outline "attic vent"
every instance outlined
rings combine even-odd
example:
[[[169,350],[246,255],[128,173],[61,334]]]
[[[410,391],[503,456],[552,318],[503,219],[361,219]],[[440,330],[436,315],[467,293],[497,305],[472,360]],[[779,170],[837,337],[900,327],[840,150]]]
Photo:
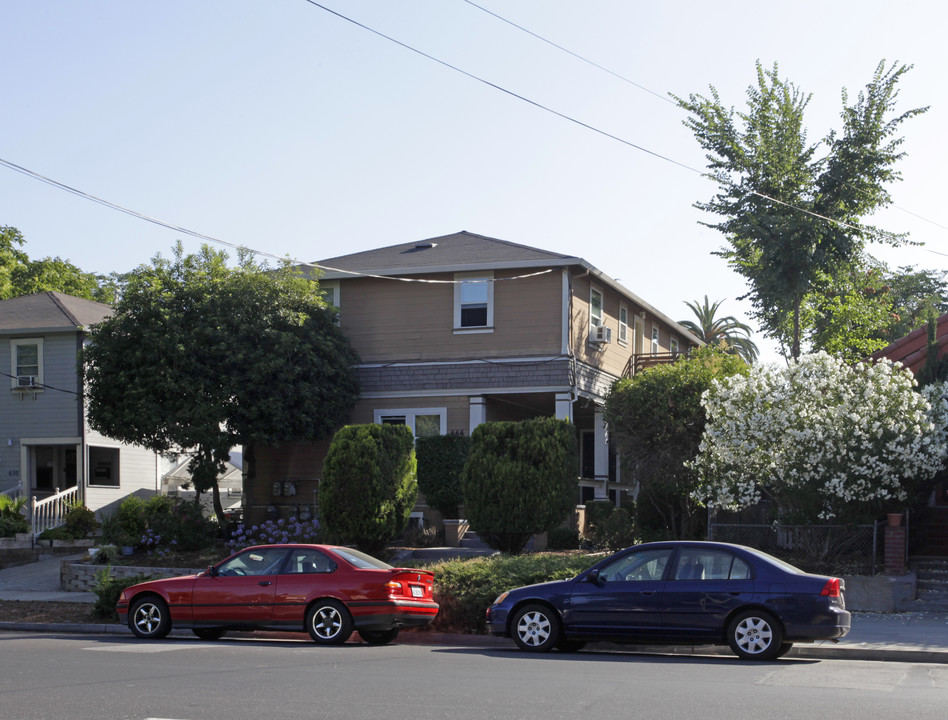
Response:
[[[438,244],[431,242],[420,242],[414,246],[416,250],[420,250],[429,249],[434,247]]]

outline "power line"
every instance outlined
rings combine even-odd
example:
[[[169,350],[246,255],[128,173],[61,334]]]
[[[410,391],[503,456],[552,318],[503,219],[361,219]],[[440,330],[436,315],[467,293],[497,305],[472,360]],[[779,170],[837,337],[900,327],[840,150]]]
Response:
[[[564,113],[512,91],[412,46],[319,3],[313,0],[304,1],[360,28],[398,45],[403,48],[501,92],[586,129],[613,140],[700,175],[714,177],[702,171],[596,127]],[[775,198],[751,189],[748,193],[806,214],[818,219],[830,222],[850,230],[861,231],[871,230],[811,211],[805,208]],[[893,236],[895,234],[880,230],[875,230],[878,234]],[[564,50],[572,55],[572,51]]]
[[[386,276],[337,268],[317,263],[295,260],[245,246],[236,244],[182,227],[144,214],[82,191],[28,169],[0,157],[0,164],[18,172],[62,190],[120,212],[204,241],[215,243],[253,254],[276,259],[281,262],[288,261],[292,263],[325,271],[341,273],[359,277],[431,284],[462,284],[471,280],[447,280]],[[499,282],[524,279],[549,273],[552,270],[543,270],[511,277],[495,278],[492,282]]]
[[[540,35],[470,0],[462,0],[468,4],[504,22],[539,40],[552,46],[584,62],[658,98],[677,106],[677,103],[667,96],[652,90],[620,74]]]

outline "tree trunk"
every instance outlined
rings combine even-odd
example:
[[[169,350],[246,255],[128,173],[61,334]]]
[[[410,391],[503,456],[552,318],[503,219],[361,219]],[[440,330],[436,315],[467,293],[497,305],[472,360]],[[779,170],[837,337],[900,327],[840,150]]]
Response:
[[[256,462],[253,442],[246,442],[243,446],[243,475],[242,479],[243,497],[243,515],[245,525],[249,526],[252,521],[251,516],[254,505],[254,487],[256,480]]]

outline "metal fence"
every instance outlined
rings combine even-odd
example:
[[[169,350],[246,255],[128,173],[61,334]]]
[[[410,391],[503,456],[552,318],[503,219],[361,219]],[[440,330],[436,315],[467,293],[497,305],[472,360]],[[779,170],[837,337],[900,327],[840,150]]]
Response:
[[[827,525],[797,526],[774,524],[713,523],[709,524],[709,540],[734,543],[756,548],[787,561],[807,571],[837,574],[861,574],[872,575],[881,570],[883,534],[879,523],[864,525]]]

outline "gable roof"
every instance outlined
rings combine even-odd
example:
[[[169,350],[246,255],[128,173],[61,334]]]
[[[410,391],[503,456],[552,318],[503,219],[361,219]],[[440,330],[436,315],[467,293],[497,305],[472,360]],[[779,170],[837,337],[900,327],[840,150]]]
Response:
[[[476,270],[580,264],[584,262],[579,258],[538,249],[468,232],[463,231],[453,234],[330,258],[316,263],[325,269],[323,280],[349,277],[352,273],[382,275],[406,275],[435,272],[460,272],[466,270]]]
[[[7,334],[28,332],[32,333],[62,331],[77,331],[99,322],[113,314],[114,310],[108,305],[53,291],[48,291],[0,301],[0,333]]]
[[[685,328],[580,257],[552,252],[464,231],[453,234],[330,258],[314,263],[322,270],[321,281],[345,279],[355,276],[401,276],[440,272],[463,272],[505,269],[521,269],[563,267],[577,267],[588,272],[602,282],[676,329],[679,334],[699,346],[705,344]]]
[[[926,324],[872,354],[870,358],[876,360],[884,358],[901,363],[916,375],[927,364],[928,352],[928,328]],[[948,354],[948,312],[937,318],[935,335],[937,348],[937,356],[939,360]]]

